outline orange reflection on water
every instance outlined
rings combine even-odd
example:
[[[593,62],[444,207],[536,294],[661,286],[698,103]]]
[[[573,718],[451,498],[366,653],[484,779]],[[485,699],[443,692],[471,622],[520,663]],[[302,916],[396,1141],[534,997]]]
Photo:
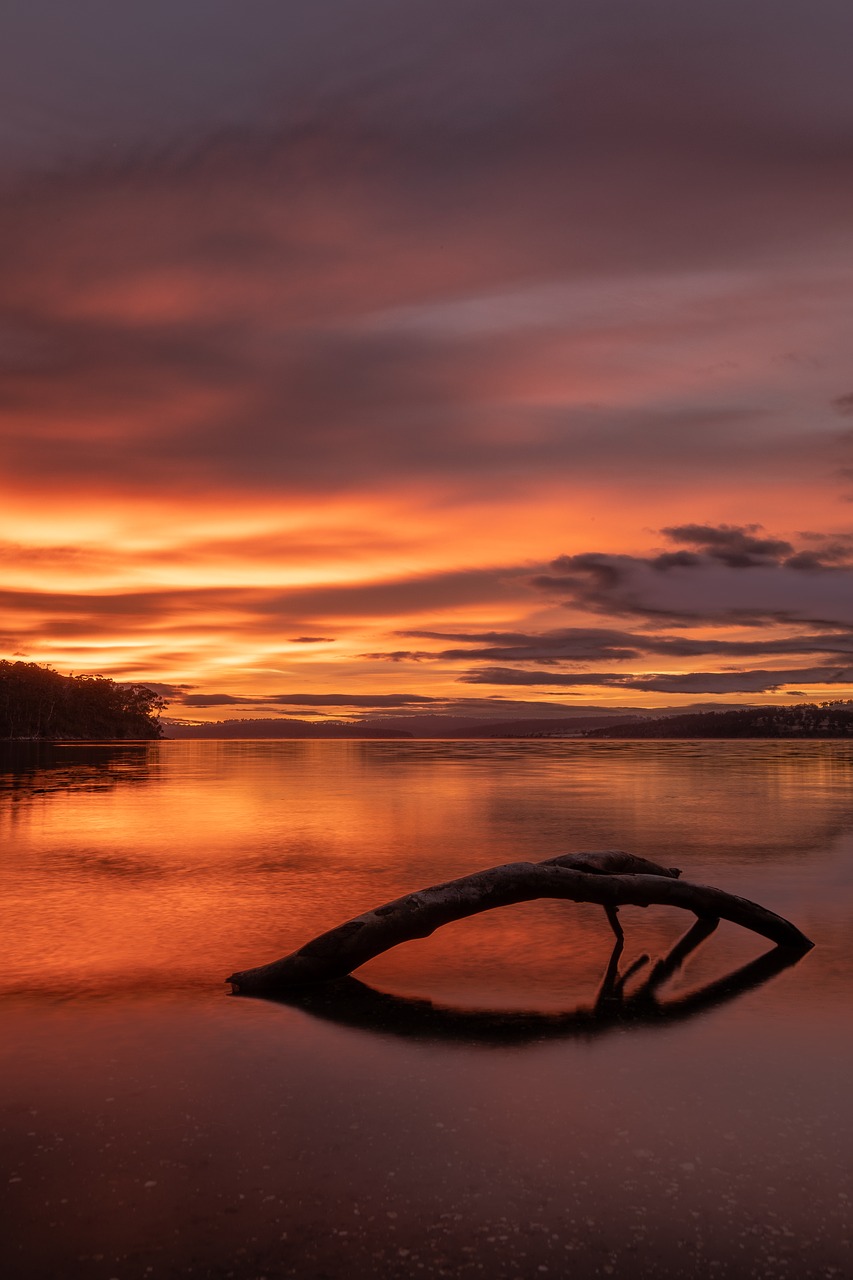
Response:
[[[623,848],[683,868],[685,876],[756,897],[813,933],[818,885],[809,861],[827,857],[853,812],[850,747],[836,744],[556,743],[235,742],[231,741],[37,749],[6,778],[0,821],[8,868],[2,887],[4,917],[16,922],[0,970],[5,990],[103,991],[131,987],[189,985],[216,988],[227,973],[283,955],[329,927],[403,893],[500,862],[542,858],[579,849]],[[609,954],[611,936],[600,908],[541,901],[462,921],[376,959],[362,971],[367,980],[394,990],[476,1003],[557,1006],[593,993]],[[664,951],[691,920],[669,910],[626,910],[627,956]],[[712,942],[721,957],[744,958],[756,941],[732,928]],[[838,961],[832,946],[815,961],[825,966]]]

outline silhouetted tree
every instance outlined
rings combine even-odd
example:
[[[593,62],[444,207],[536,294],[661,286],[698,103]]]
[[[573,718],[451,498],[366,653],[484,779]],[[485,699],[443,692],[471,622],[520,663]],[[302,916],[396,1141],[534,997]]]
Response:
[[[585,736],[599,738],[820,738],[853,737],[853,703],[846,701],[818,705],[811,703],[686,714],[610,725],[590,730]]]
[[[30,739],[122,740],[135,739],[154,739],[162,736],[159,715],[167,703],[156,692],[141,684],[116,682],[102,675],[63,676],[50,668],[35,663],[0,661],[0,737]]]

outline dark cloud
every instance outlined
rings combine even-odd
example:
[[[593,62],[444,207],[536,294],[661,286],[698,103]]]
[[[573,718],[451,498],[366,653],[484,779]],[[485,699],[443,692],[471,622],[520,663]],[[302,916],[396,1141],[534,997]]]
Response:
[[[419,662],[430,658],[434,655],[424,651],[406,650],[393,650],[387,651],[367,652],[359,656],[366,660],[394,662]]]
[[[663,534],[672,541],[684,543],[697,547],[713,559],[717,559],[733,568],[741,568],[778,562],[780,558],[792,555],[793,548],[789,541],[755,536],[761,528],[757,524],[743,527],[726,525],[714,526],[687,524],[662,529]],[[682,565],[698,563],[695,559],[669,560],[666,565],[661,565],[662,557],[657,557],[657,563],[663,567],[671,567],[674,562]]]
[[[0,64],[9,97],[20,103],[19,125],[4,135],[5,154],[33,163],[61,146],[74,151],[196,135],[207,128],[240,128],[285,117],[309,123],[334,107],[415,132],[421,129],[452,136],[523,132],[537,115],[579,149],[629,135],[636,143],[650,134],[673,145],[749,149],[763,133],[789,131],[780,141],[783,156],[821,138],[826,151],[853,116],[844,54],[853,36],[849,10],[828,0],[778,4],[768,25],[765,7],[753,1],[719,0],[712,8],[686,8],[676,0],[653,0],[639,8],[629,0],[615,0],[604,14],[595,3],[533,0],[522,9],[506,0],[412,0],[403,7],[388,0],[331,0],[321,7],[299,0],[284,7],[262,0],[252,6],[251,21],[231,6],[212,6],[204,0],[186,0],[181,6],[153,0],[134,15],[106,6],[81,6],[70,13],[47,0],[30,0],[7,22]],[[28,118],[43,124],[46,117],[54,129],[25,128]],[[555,97],[553,116],[542,107]]]
[[[214,693],[212,694],[204,694],[188,695],[181,699],[183,705],[196,708],[225,705],[254,705],[256,698],[238,696],[222,693]]]
[[[324,636],[299,636],[297,637],[290,637],[290,643],[309,644],[313,644],[327,642],[333,642],[335,638]]]
[[[53,121],[69,152],[38,179],[7,187],[1,210],[0,269],[3,282],[0,401],[9,416],[5,466],[20,479],[198,492],[210,487],[325,492],[428,475],[496,487],[554,471],[582,478],[688,477],[701,468],[773,477],[807,464],[816,474],[834,444],[832,408],[791,430],[746,380],[717,380],[718,363],[745,358],[738,336],[775,323],[784,286],[738,279],[762,257],[845,236],[853,218],[853,175],[848,164],[846,70],[839,56],[852,21],[827,2],[810,11],[806,31],[822,74],[803,74],[798,24],[776,17],[770,33],[755,2],[688,13],[673,0],[642,7],[621,0],[613,10],[541,0],[531,6],[475,3],[397,6],[368,0],[358,22],[351,5],[264,7],[248,24],[205,12],[203,57],[189,4],[175,20],[161,4],[135,22],[99,13],[96,42],[86,42],[92,15],[80,17],[61,57],[55,5],[47,24],[20,11],[3,46],[10,99],[74,102]],[[655,361],[692,370],[702,392],[619,394],[640,347]],[[832,272],[810,300],[832,328]],[[560,379],[568,389],[544,402],[530,389]],[[89,142],[72,146],[64,131],[70,114]],[[94,48],[113,72],[91,77]],[[760,30],[751,58],[743,54],[744,32]],[[800,74],[779,76],[795,52]],[[49,75],[38,49],[55,48]],[[15,156],[35,154],[30,136]]]
[[[613,687],[646,692],[711,694],[744,692],[753,693],[778,691],[793,682],[823,686],[830,684],[853,685],[853,668],[815,667],[778,670],[757,670],[675,673],[621,674],[609,672],[547,673],[519,669],[497,668],[474,670],[460,677],[461,683],[513,686],[566,687]]]
[[[172,684],[146,680],[142,682],[146,688],[150,689],[164,697],[171,699],[183,700],[194,686],[187,684]]]
[[[605,629],[572,628],[548,631],[537,635],[521,633],[450,633],[409,631],[402,634],[427,638],[462,640],[473,647],[456,647],[437,650],[399,651],[371,656],[395,659],[402,657],[451,661],[476,659],[505,660],[527,659],[547,664],[569,660],[577,661],[632,658],[638,656],[640,651],[629,634]],[[483,645],[482,641],[494,642]]]
[[[557,687],[606,686],[621,683],[628,677],[621,677],[611,672],[583,672],[565,673],[534,671],[510,668],[490,667],[472,670],[457,678],[462,683],[495,685]]]
[[[797,535],[805,542],[817,545],[813,553],[808,549],[800,551],[784,560],[787,567],[819,568],[837,564],[841,565],[853,562],[853,535],[840,533],[830,535],[805,530]]]
[[[103,550],[93,548],[68,545],[49,546],[41,545],[37,546],[27,545],[23,543],[0,540],[0,559],[16,563],[32,564],[37,567],[41,565],[55,565],[73,569],[82,567],[91,568],[103,564],[107,558]]]
[[[255,596],[254,609],[261,615],[298,614],[318,617],[384,617],[402,613],[427,614],[437,609],[476,602],[507,603],[524,599],[526,570],[518,565],[484,569],[459,570],[392,578],[377,582],[356,583],[342,582],[324,586],[296,587],[283,592],[246,593],[248,602]]]
[[[467,647],[442,648],[437,650],[398,651],[366,655],[372,658],[447,661],[533,662],[544,665],[590,661],[624,661],[646,655],[662,655],[687,658],[700,656],[749,657],[791,654],[853,654],[853,630],[830,633],[808,633],[784,637],[770,635],[754,640],[722,640],[707,636],[696,637],[663,635],[650,632],[632,632],[601,628],[563,628],[534,633],[408,631],[400,634],[431,639],[464,641]]]
[[[641,557],[586,553],[559,557],[551,562],[550,573],[535,575],[532,584],[550,595],[576,607],[612,615],[631,615],[686,625],[758,625],[763,622],[809,623],[823,628],[842,629],[853,625],[853,557],[846,539],[826,540],[823,548],[795,552],[788,540],[756,537],[758,526],[722,526],[682,525],[663,532],[700,547],[701,551]]]
[[[484,487],[560,468],[612,481],[639,473],[681,475],[698,466],[723,475],[735,464],[758,475],[784,475],[835,448],[833,432],[799,431],[768,450],[769,423],[747,405],[711,410],[686,404],[654,412],[571,405],[547,409],[517,400],[534,363],[548,379],[567,363],[561,351],[546,356],[536,335],[519,333],[510,319],[507,333],[408,331],[391,318],[386,329],[368,331],[349,315],[353,302],[329,299],[313,328],[285,313],[249,278],[247,300],[222,299],[222,319],[192,315],[180,321],[122,315],[121,306],[104,320],[50,315],[51,309],[66,309],[63,298],[47,299],[16,322],[30,328],[43,353],[36,365],[0,368],[0,407],[7,413],[6,464],[22,478],[34,478],[32,439],[44,441],[37,475],[102,485],[113,480],[127,486],[197,487],[202,481],[231,488],[283,488],[292,492],[331,491],[391,483],[404,476],[456,476]],[[407,276],[410,298],[424,298],[411,244],[392,279],[398,300]],[[137,277],[159,269],[142,261],[102,287],[130,293],[145,287]],[[179,245],[151,251],[168,259],[187,251]],[[667,336],[639,332],[636,339],[653,345]],[[67,435],[55,429],[64,415],[74,425]],[[277,345],[267,336],[271,323],[282,331]],[[464,287],[465,281],[447,279],[448,290]],[[556,318],[555,330],[578,324]],[[583,347],[584,333],[574,333],[574,346]],[[247,314],[228,320],[237,305]]]
[[[198,708],[225,705],[251,705],[257,707],[269,706],[315,708],[323,707],[366,708],[397,708],[434,703],[439,700],[433,697],[416,694],[387,695],[381,694],[372,695],[347,693],[335,694],[291,694],[285,693],[265,695],[232,695],[225,693],[189,694],[181,699],[183,706]]]
[[[507,602],[526,598],[525,569],[512,566],[499,569],[441,572],[375,582],[328,584],[287,589],[223,587],[104,592],[0,591],[0,606],[8,611],[8,618],[18,617],[19,634],[32,627],[49,635],[60,624],[88,629],[108,624],[113,634],[120,625],[133,626],[137,631],[156,630],[172,618],[182,629],[191,615],[193,630],[224,630],[229,627],[277,633],[281,624],[328,617],[353,619],[424,613],[454,605],[493,602]]]
[[[256,697],[215,693],[184,698],[180,705],[189,709],[237,706],[265,713],[273,709],[285,713],[291,709],[297,710],[300,716],[324,714],[317,708],[326,708],[344,715],[360,712],[367,713],[354,718],[367,723],[408,722],[434,727],[450,717],[455,724],[507,720],[520,717],[531,719],[562,719],[599,713],[610,715],[629,712],[629,708],[621,708],[571,705],[564,700],[557,702],[508,698],[501,694],[479,697],[427,697],[415,694],[385,695],[367,695],[344,693],[328,695],[285,694]],[[553,696],[566,699],[574,694],[559,692]]]
[[[405,629],[395,633],[402,637],[409,638],[448,640],[478,644],[523,644],[532,638],[529,633],[518,631],[479,630],[473,631]],[[570,632],[566,631],[548,634],[567,634]]]
[[[778,691],[792,682],[822,686],[838,683],[846,687],[853,685],[853,667],[845,668],[815,668],[784,670],[748,670],[736,672],[700,672],[680,674],[666,674],[637,678],[631,682],[630,687],[637,690],[667,693],[707,693],[711,694],[740,692],[753,693]]]
[[[790,569],[801,570],[807,572],[813,572],[827,567],[828,559],[826,552],[821,552],[806,550],[790,555],[785,562],[785,566]],[[837,557],[841,559],[848,559],[846,555]]]

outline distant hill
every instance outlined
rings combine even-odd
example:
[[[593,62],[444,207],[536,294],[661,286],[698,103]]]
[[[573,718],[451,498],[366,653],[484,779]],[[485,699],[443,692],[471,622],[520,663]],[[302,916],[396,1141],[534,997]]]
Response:
[[[821,705],[806,703],[793,705],[710,712],[670,716],[664,719],[625,722],[591,728],[584,737],[634,739],[665,738],[853,738],[853,701]]]
[[[402,714],[393,717],[382,714],[372,714],[362,717],[359,723],[385,731],[393,729],[404,730],[415,738],[550,737],[579,736],[586,729],[610,723],[622,723],[652,716],[657,717],[689,711],[705,710],[716,704],[695,703],[681,708],[659,708],[589,705],[569,707],[556,707],[551,704],[542,704],[541,713],[536,705],[528,703],[524,713],[510,711],[462,715],[454,712]],[[725,710],[732,704],[724,704]]]
[[[503,720],[448,714],[417,714],[392,717],[381,715],[365,716],[356,721],[345,722],[326,719],[311,721],[288,717],[238,718],[209,722],[193,722],[164,718],[163,724],[166,737],[183,739],[218,738],[335,739],[345,738],[436,739],[578,737],[591,729],[612,724],[627,725],[652,716],[656,718],[679,713],[671,708],[608,708],[591,706],[587,708],[573,708],[564,715],[514,717]]]
[[[519,718],[498,722],[481,722],[463,728],[446,731],[442,736],[466,738],[475,737],[515,738],[524,737],[573,737],[588,736],[590,731],[611,726],[627,726],[644,723],[651,718],[656,720],[681,715],[680,710],[669,708],[650,709],[641,707],[633,709],[620,708],[606,709],[593,706],[585,709],[574,708],[571,715],[561,719],[552,716],[546,719],[537,717]]]
[[[622,716],[581,716],[563,719],[528,718],[501,722],[481,721],[457,723],[454,717],[422,717],[395,721],[383,720],[375,722],[366,719],[348,724],[323,721],[318,722],[279,718],[233,719],[202,723],[183,723],[171,720],[164,721],[166,736],[170,738],[407,738],[498,738],[579,736],[587,729],[616,722],[625,723],[624,712]]]
[[[640,723],[642,716],[636,716],[627,721],[623,715],[576,715],[566,719],[536,718],[517,719],[501,722],[482,722],[462,728],[448,730],[444,736],[463,738],[554,737],[580,736],[588,730],[613,724]]]
[[[165,704],[156,692],[143,685],[118,683],[102,675],[65,676],[37,663],[4,661],[0,662],[0,738],[34,740],[74,740],[97,741],[155,739],[161,736],[159,712]]]

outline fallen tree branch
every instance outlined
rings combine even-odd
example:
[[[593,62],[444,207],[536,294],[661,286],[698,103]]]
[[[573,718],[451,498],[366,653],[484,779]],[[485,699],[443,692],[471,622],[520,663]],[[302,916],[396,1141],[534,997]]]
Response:
[[[537,863],[521,862],[501,865],[406,895],[337,926],[287,956],[266,965],[232,974],[227,979],[240,994],[269,993],[344,977],[369,960],[403,942],[429,936],[442,925],[494,908],[542,898],[554,898],[602,905],[615,929],[615,913],[621,905],[681,907],[708,921],[723,919],[745,927],[781,946],[804,951],[813,945],[791,922],[753,902],[715,888],[678,880],[679,872],[622,852],[562,856]]]

